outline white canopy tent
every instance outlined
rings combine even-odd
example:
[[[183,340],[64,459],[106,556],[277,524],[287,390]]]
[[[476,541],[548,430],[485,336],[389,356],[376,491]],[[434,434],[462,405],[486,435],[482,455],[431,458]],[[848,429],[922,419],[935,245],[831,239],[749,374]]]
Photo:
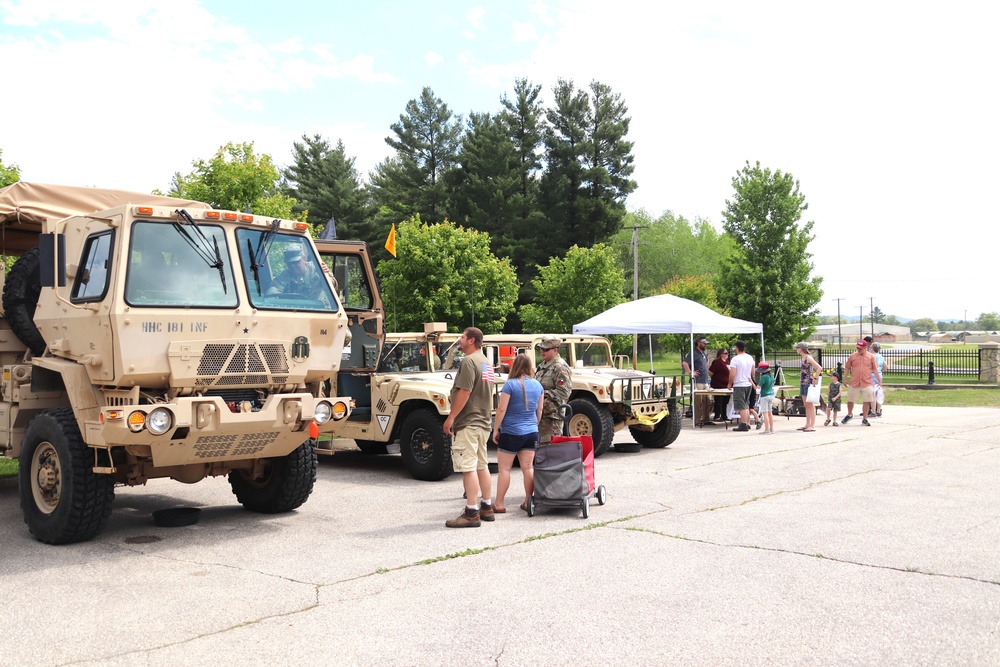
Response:
[[[764,350],[763,327],[761,323],[752,322],[722,315],[699,303],[669,294],[662,294],[621,304],[574,326],[573,333],[594,335],[613,334],[688,334],[690,338],[690,347],[693,359],[693,345],[695,334],[759,334],[761,338],[761,349]],[[695,418],[692,409],[692,424]]]

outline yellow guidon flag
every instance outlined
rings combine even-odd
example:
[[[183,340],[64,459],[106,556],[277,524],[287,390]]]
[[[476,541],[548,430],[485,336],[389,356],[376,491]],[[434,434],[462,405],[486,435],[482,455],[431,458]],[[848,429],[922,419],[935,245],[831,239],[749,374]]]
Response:
[[[396,232],[395,225],[393,222],[391,229],[384,246],[387,251],[395,258],[396,256]]]

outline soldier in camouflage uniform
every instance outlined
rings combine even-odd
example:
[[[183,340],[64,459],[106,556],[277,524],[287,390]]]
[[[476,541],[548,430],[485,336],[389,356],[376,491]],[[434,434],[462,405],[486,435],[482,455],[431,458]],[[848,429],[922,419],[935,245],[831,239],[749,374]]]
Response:
[[[558,413],[558,406],[569,401],[572,386],[569,367],[559,355],[559,346],[562,341],[556,337],[543,337],[538,346],[542,356],[542,361],[538,366],[534,378],[540,382],[544,390],[543,411],[539,426],[540,445],[550,443],[552,435],[561,435],[563,430],[563,422]]]

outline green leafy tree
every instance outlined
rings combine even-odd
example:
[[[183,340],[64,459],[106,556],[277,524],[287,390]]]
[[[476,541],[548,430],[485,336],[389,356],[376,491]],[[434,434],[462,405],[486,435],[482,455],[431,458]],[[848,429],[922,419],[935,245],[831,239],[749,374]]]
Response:
[[[681,276],[716,275],[723,260],[733,252],[734,244],[729,236],[717,230],[706,220],[698,219],[693,223],[668,211],[655,220],[644,210],[627,214],[624,226],[614,237],[611,244],[619,255],[629,279],[634,268],[632,235],[634,227],[638,227],[639,274],[638,289],[640,298],[662,293],[662,286],[673,278]]]
[[[435,96],[431,88],[424,87],[419,99],[410,100],[396,123],[391,124],[392,136],[386,137],[385,142],[396,151],[396,155],[379,164],[370,177],[372,193],[378,205],[387,208],[397,216],[397,221],[418,214],[428,223],[440,222],[445,219],[448,210],[445,174],[455,165],[462,131],[462,118],[454,117],[448,106]]]
[[[396,237],[397,259],[381,261],[377,267],[386,308],[388,331],[421,331],[424,322],[447,321],[450,331],[459,331],[468,326],[477,326],[486,333],[497,333],[501,331],[508,315],[513,311],[517,293],[516,275],[508,260],[495,257],[490,251],[489,234],[457,226],[448,221],[438,224],[425,224],[417,216],[398,224]]]
[[[885,315],[881,321],[884,324],[894,326],[900,326],[900,322],[897,316],[893,315]]]
[[[1000,330],[1000,315],[995,311],[993,312],[981,313],[977,319],[975,325],[974,325],[977,330],[987,330],[991,331]]]
[[[278,185],[279,173],[268,154],[255,155],[252,142],[238,143],[228,142],[209,160],[196,159],[193,163],[194,170],[186,176],[175,172],[169,195],[205,202],[219,209],[241,211],[249,209],[253,214],[293,219],[294,199],[280,193]]]
[[[871,312],[870,317],[872,321],[877,324],[879,323],[883,323],[885,319],[885,315],[877,305]]]
[[[924,318],[920,318],[910,321],[909,325],[911,334],[915,334],[918,332],[935,331],[939,329],[936,322],[932,318],[926,317]]]
[[[0,148],[0,187],[4,187],[13,183],[20,181],[20,168],[15,164],[5,165],[2,160],[3,151]]]
[[[318,230],[323,228],[333,217],[339,238],[366,241],[372,246],[376,241],[369,216],[366,193],[362,186],[360,177],[355,167],[355,157],[347,155],[343,142],[339,140],[334,146],[318,134],[311,137],[303,135],[302,141],[293,143],[292,164],[282,171],[285,182],[283,192],[297,201],[294,210],[298,213],[307,213],[306,220]]]
[[[681,276],[672,279],[662,286],[660,293],[670,294],[699,303],[717,312],[728,315],[728,311],[719,304],[717,293],[713,284],[713,276],[706,274],[701,275]],[[690,337],[683,334],[665,334],[658,338],[659,344],[665,349],[685,352],[690,349]],[[720,343],[714,341],[710,343],[710,347],[716,347]]]
[[[796,180],[790,174],[761,167],[759,162],[752,166],[747,162],[732,180],[735,193],[723,212],[724,229],[736,244],[733,254],[722,264],[717,281],[718,295],[734,317],[763,323],[769,346],[781,349],[792,345],[796,340],[811,334],[818,313],[816,306],[822,296],[821,277],[813,277],[808,245],[813,238],[811,221],[799,223],[808,206]],[[748,345],[758,348],[759,344],[748,341]]]
[[[548,265],[539,269],[539,277],[535,279],[535,302],[521,306],[520,315],[526,333],[567,333],[572,331],[572,326],[623,302],[624,274],[612,249],[604,244],[597,244],[590,248],[571,247],[564,258],[552,257]]]

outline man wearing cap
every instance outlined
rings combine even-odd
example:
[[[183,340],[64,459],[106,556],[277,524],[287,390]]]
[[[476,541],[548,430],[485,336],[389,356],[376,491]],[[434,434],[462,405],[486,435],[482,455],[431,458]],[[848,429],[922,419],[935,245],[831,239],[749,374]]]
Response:
[[[869,411],[874,399],[873,386],[873,380],[881,385],[882,379],[875,357],[868,352],[866,340],[859,340],[856,345],[857,351],[849,357],[844,368],[845,376],[850,375],[848,394],[848,413],[843,419],[841,423],[846,424],[853,418],[853,407],[859,396],[863,402],[862,417],[862,425],[870,426],[868,419]]]
[[[708,361],[706,351],[708,340],[703,337],[697,340],[693,352],[688,354],[681,362],[685,373],[691,376],[696,390],[709,390]],[[703,425],[709,419],[709,406],[711,400],[707,394],[696,395],[694,416],[696,423]]]
[[[322,295],[322,278],[306,260],[306,255],[301,245],[291,243],[284,251],[285,270],[273,279],[272,283],[267,292],[269,295],[280,294],[298,294],[311,297]]]
[[[572,387],[569,367],[559,354],[559,347],[562,342],[559,337],[547,336],[541,339],[538,346],[542,359],[536,370],[535,379],[540,382],[544,390],[542,415],[539,425],[539,444],[549,444],[553,435],[561,435],[563,430],[563,421],[558,412],[558,406],[568,402]]]

